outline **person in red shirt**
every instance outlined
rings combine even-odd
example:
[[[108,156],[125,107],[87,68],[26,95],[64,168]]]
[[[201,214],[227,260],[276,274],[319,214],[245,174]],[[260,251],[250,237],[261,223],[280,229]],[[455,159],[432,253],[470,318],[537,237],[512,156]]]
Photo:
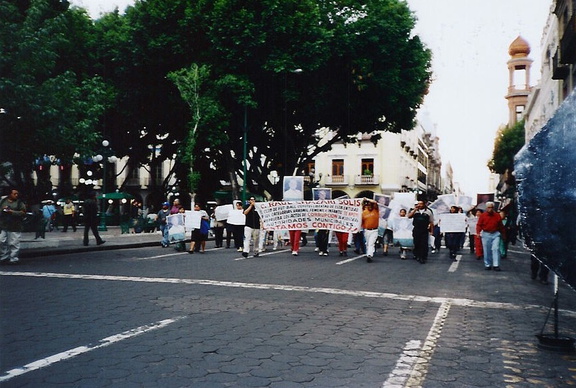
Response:
[[[500,271],[500,252],[499,248],[501,239],[504,234],[504,226],[500,214],[495,211],[493,202],[488,202],[486,205],[486,211],[480,215],[476,228],[477,234],[481,236],[483,248],[485,270],[491,270]]]
[[[371,262],[375,251],[375,244],[378,236],[379,218],[379,211],[377,202],[371,199],[365,198],[364,203],[362,214],[362,227],[364,230],[364,236],[366,241],[367,257],[367,262]]]

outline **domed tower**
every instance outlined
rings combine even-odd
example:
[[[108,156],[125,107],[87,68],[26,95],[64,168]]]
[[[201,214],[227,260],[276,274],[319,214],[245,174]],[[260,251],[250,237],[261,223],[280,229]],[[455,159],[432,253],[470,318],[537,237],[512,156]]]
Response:
[[[511,126],[522,119],[525,107],[531,90],[530,81],[530,68],[533,61],[528,56],[530,52],[530,46],[527,41],[519,36],[509,45],[509,54],[511,58],[507,61],[509,72],[509,81],[508,94],[504,97],[508,100],[509,112],[509,120],[508,125]]]

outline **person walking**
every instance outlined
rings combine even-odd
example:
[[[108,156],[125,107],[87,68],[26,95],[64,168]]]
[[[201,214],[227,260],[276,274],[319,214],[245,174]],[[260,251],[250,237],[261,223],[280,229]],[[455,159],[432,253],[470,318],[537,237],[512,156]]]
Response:
[[[76,208],[74,203],[68,198],[62,208],[63,216],[63,228],[62,232],[67,232],[70,225],[75,233],[77,229],[75,220],[76,214]]]
[[[319,251],[319,256],[328,256],[329,234],[329,230],[325,229],[318,229],[316,235],[317,244]]]
[[[379,211],[377,202],[371,199],[364,198],[362,216],[362,227],[364,231],[364,237],[366,241],[366,254],[368,263],[372,262],[375,251],[375,244],[378,237],[379,217]]]
[[[416,260],[423,264],[427,262],[428,254],[429,236],[433,234],[434,222],[433,212],[427,207],[424,201],[420,200],[417,203],[415,208],[408,214],[408,218],[413,219],[413,231],[412,231],[414,242],[414,253]]]
[[[255,197],[250,197],[248,206],[244,209],[244,214],[246,217],[246,222],[244,230],[244,238],[243,251],[242,255],[245,257],[248,257],[250,250],[250,245],[252,241],[254,253],[254,257],[258,257],[260,252],[260,217],[255,208]]]
[[[89,246],[89,240],[88,236],[89,230],[91,230],[96,240],[97,245],[101,245],[105,243],[100,236],[98,230],[98,209],[95,192],[91,191],[89,194],[87,199],[84,203],[84,225],[85,223],[83,242],[84,246]]]
[[[504,226],[500,214],[496,212],[494,202],[486,202],[486,211],[479,216],[476,228],[477,234],[481,236],[483,248],[485,270],[489,270],[500,271],[500,243],[501,239],[504,235]]]
[[[24,217],[26,214],[26,205],[19,198],[19,191],[16,189],[11,189],[9,195],[0,201],[0,264],[19,264],[20,241],[23,228]]]
[[[170,214],[170,206],[169,202],[163,202],[162,205],[162,209],[158,212],[156,221],[161,232],[162,237],[161,244],[162,248],[167,248],[169,245],[169,240],[168,229],[167,218]]]
[[[339,254],[341,256],[347,256],[348,241],[349,237],[349,233],[345,232],[335,231],[336,239],[337,237]]]

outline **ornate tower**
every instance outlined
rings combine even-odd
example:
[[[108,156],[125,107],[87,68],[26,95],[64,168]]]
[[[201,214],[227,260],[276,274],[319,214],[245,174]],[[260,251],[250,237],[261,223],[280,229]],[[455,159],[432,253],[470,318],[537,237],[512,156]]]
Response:
[[[509,111],[509,118],[508,125],[511,126],[522,119],[525,107],[531,90],[530,81],[530,68],[533,61],[528,56],[531,50],[527,41],[519,36],[509,45],[509,54],[511,57],[507,63],[509,71],[509,83],[508,92],[505,97],[508,101]]]

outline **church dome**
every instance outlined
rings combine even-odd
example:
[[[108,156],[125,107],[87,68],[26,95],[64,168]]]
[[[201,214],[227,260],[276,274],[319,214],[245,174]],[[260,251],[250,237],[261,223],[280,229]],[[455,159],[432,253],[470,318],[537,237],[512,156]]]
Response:
[[[522,57],[529,56],[527,55],[531,52],[530,46],[526,40],[520,36],[519,36],[510,44],[509,48],[509,52],[510,56],[515,57]]]

